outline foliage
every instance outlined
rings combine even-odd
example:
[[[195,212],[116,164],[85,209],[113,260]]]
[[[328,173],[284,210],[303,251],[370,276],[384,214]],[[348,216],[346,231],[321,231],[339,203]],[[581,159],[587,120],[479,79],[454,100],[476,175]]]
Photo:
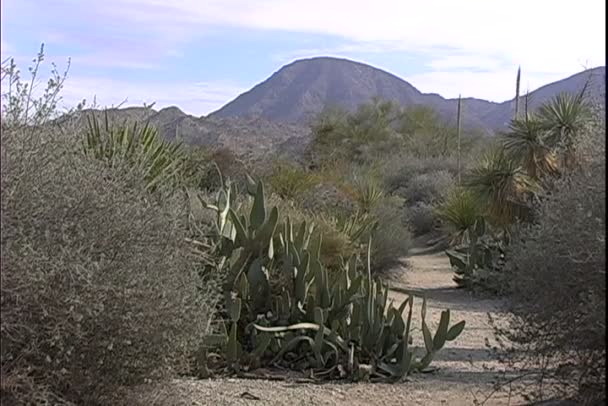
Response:
[[[273,172],[268,180],[272,190],[280,196],[285,199],[295,200],[299,198],[313,187],[321,181],[315,174],[298,167],[284,163],[277,163],[274,168]]]
[[[405,202],[397,196],[389,196],[382,200],[371,213],[371,217],[376,223],[373,233],[371,257],[372,259],[372,271],[376,274],[380,275],[394,266],[400,264],[400,262],[408,253],[412,245],[412,237],[409,225],[407,222],[407,212],[405,208]]]
[[[39,69],[45,58],[44,49],[44,44],[42,44],[39,52],[33,61],[34,65],[29,70],[31,77],[30,82],[24,82],[21,77],[21,73],[12,57],[2,63],[1,71],[3,92],[2,97],[2,130],[10,128],[23,128],[27,126],[34,127],[40,126],[56,115],[57,104],[61,99],[59,94],[67,77],[70,65],[69,59],[65,72],[60,74],[56,66],[52,64],[51,74],[44,91],[40,97],[36,98],[33,93],[34,89],[38,84]]]
[[[147,190],[154,191],[161,185],[178,181],[183,173],[184,156],[180,144],[173,143],[163,140],[156,129],[145,124],[140,127],[137,122],[131,125],[117,126],[110,124],[107,111],[104,116],[104,121],[101,127],[98,119],[93,114],[87,117],[88,125],[84,142],[84,153],[96,159],[102,160],[110,167],[127,166],[144,175]]]
[[[197,345],[213,312],[213,303],[208,302],[192,263],[181,246],[186,235],[184,206],[178,198],[151,199],[142,180],[144,175],[122,166],[111,167],[82,155],[79,140],[58,135],[50,129],[31,132],[18,129],[2,131],[2,235],[1,294],[2,341],[1,360],[3,384],[11,379],[21,383],[13,388],[3,386],[2,404],[21,404],[46,400],[55,405],[59,398],[79,404],[112,404],[112,397],[117,387],[163,376],[170,370],[183,371],[188,367],[188,355]]]
[[[457,161],[452,157],[420,158],[407,154],[396,154],[387,157],[383,160],[381,170],[383,177],[383,182],[388,193],[399,193],[403,198],[408,198],[408,194],[407,189],[409,185],[414,184],[414,179],[420,176],[420,188],[424,188],[424,182],[433,178],[431,174],[436,172],[449,173],[453,178],[457,173]],[[432,194],[435,194],[435,190],[440,191],[437,187],[433,186],[428,189],[433,190]],[[421,178],[426,174],[429,178]],[[438,182],[438,186],[444,183]]]
[[[511,121],[509,128],[509,132],[503,135],[502,140],[506,156],[512,161],[521,165],[531,179],[537,180],[542,177],[549,175],[556,175],[558,170],[556,153],[546,141],[547,133],[544,123],[537,117],[529,115],[522,119],[515,119]]]
[[[408,223],[411,227],[415,235],[419,236],[433,231],[438,222],[438,218],[436,215],[434,206],[430,204],[420,201],[408,207],[407,212]]]
[[[562,152],[564,156],[563,164],[566,168],[571,168],[573,164],[574,150],[581,133],[585,130],[586,125],[590,118],[591,109],[584,97],[585,89],[577,95],[563,93],[558,95],[540,107],[538,114],[542,124],[547,133],[547,142],[554,148]]]
[[[295,226],[289,219],[278,225],[279,214],[276,206],[267,212],[263,183],[259,182],[249,189],[254,196],[249,216],[239,215],[230,207],[230,188],[226,188],[217,204],[207,206],[216,211],[218,232],[217,249],[224,256],[217,266],[227,266],[229,270],[224,286],[225,309],[228,316],[226,332],[209,338],[208,343],[220,346],[230,367],[237,372],[246,365],[253,367],[268,364],[280,364],[292,369],[310,369],[317,378],[349,376],[353,379],[396,380],[416,370],[424,370],[447,341],[455,339],[465,326],[463,321],[449,328],[450,311],[444,311],[436,334],[432,335],[425,321],[426,303],[421,306],[426,353],[419,361],[410,347],[413,300],[412,295],[397,309],[387,302],[388,289],[372,279],[370,262],[371,244],[368,249],[368,263],[363,274],[356,256],[344,262],[342,276],[332,281],[329,277],[327,269],[320,261],[320,252],[323,236],[307,221]],[[275,282],[280,278],[287,280],[288,284]],[[402,314],[407,308],[408,316],[404,320]]]
[[[453,280],[461,287],[465,287],[472,290],[481,290],[495,294],[504,293],[504,274],[503,270],[505,265],[504,242],[486,232],[484,219],[478,219],[475,224],[464,232],[463,242],[446,251],[455,274]]]
[[[496,150],[485,156],[478,166],[470,170],[463,183],[479,200],[484,207],[489,220],[494,224],[501,227],[506,227],[519,219],[530,219],[530,200],[532,193],[538,190],[538,186],[522,169],[518,164],[509,159],[502,148]]]
[[[420,202],[428,204],[435,204],[443,200],[449,193],[451,189],[455,186],[456,180],[448,171],[444,170],[439,171],[423,173],[415,175],[406,185],[402,193],[409,202]]]
[[[374,209],[382,200],[385,196],[384,192],[378,181],[369,176],[360,176],[354,178],[354,194],[355,200],[358,206],[358,209],[364,213],[368,213]]]
[[[475,196],[467,188],[455,188],[444,201],[440,203],[436,209],[437,216],[442,222],[447,231],[450,235],[453,244],[465,243],[468,239],[467,234],[476,224],[482,220],[483,207],[479,203]]]
[[[551,194],[544,196],[538,210],[536,222],[517,233],[507,252],[509,262],[507,269],[514,316],[505,330],[498,329],[499,337],[512,343],[513,349],[506,354],[511,362],[539,371],[534,388],[537,396],[542,396],[544,391],[556,390],[561,398],[573,398],[576,404],[605,404],[606,309],[605,248],[606,215],[605,120],[596,115],[588,125],[590,129],[580,134],[575,152],[578,166],[557,182]]]

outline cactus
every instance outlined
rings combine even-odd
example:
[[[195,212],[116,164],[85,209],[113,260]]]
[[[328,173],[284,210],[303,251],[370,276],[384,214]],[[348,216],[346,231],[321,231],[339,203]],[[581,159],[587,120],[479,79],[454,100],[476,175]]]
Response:
[[[366,267],[360,258],[353,257],[344,261],[342,274],[330,281],[327,268],[320,261],[321,233],[305,221],[295,226],[288,217],[279,225],[279,213],[275,207],[268,211],[265,205],[263,184],[250,181],[247,188],[254,201],[248,216],[240,215],[232,206],[233,191],[227,188],[219,194],[217,204],[204,206],[217,211],[218,251],[224,256],[220,263],[229,270],[224,286],[224,303],[229,322],[222,343],[227,361],[238,372],[240,363],[253,359],[252,365],[283,363],[293,367],[294,353],[300,367],[312,368],[316,375],[325,377],[349,375],[353,379],[361,378],[358,371],[365,370],[365,376],[371,380],[398,380],[415,371],[427,368],[434,356],[445,344],[458,336],[464,327],[464,321],[450,327],[450,311],[443,312],[437,331],[432,335],[426,323],[426,300],[422,300],[423,330],[427,352],[421,360],[417,360],[409,346],[411,342],[411,325],[414,297],[410,296],[396,308],[388,299],[388,288],[379,281],[372,279],[370,257],[371,238],[369,242]],[[271,275],[279,275],[290,282],[286,284],[274,285]]]

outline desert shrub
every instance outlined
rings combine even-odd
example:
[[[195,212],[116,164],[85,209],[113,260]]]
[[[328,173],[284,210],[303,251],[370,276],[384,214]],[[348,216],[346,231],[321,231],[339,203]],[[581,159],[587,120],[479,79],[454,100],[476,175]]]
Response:
[[[268,205],[272,207],[278,207],[280,216],[279,221],[282,224],[288,217],[293,224],[301,224],[304,220],[309,224],[314,222],[315,226],[323,235],[320,254],[321,259],[326,266],[332,270],[338,269],[341,264],[343,258],[348,258],[358,252],[359,245],[357,241],[353,241],[350,237],[340,226],[340,218],[330,212],[320,211],[315,212],[302,208],[294,202],[286,199],[282,199],[280,196],[271,194],[267,199]],[[250,209],[252,203],[248,202],[243,204],[237,211],[242,214],[247,213]]]
[[[304,209],[310,212],[317,213],[329,213],[333,214],[352,213],[356,210],[357,205],[356,200],[356,193],[353,188],[346,184],[331,182],[323,182],[314,186],[306,193],[302,196],[298,204]]]
[[[415,235],[422,235],[432,231],[437,224],[438,220],[434,206],[424,202],[420,201],[407,208],[407,220]]]
[[[8,131],[2,130],[1,216],[2,234],[1,294],[2,342],[1,359],[3,376],[30,382],[32,390],[46,389],[52,395],[80,404],[113,403],[110,398],[118,386],[138,383],[187,368],[189,355],[206,329],[213,305],[207,302],[194,266],[182,248],[186,232],[184,199],[176,196],[148,194],[143,174],[131,168],[118,166],[110,168],[106,163],[83,155],[79,138],[56,135],[52,130]],[[14,392],[3,386],[2,400],[8,404],[25,404],[38,394]]]
[[[452,156],[440,157],[418,158],[408,154],[396,154],[386,158],[383,163],[382,172],[385,186],[388,192],[392,193],[399,190],[399,193],[406,197],[406,192],[407,188],[417,176],[430,174],[436,172],[448,173],[455,177],[457,173],[457,162],[456,158]],[[441,175],[445,178],[447,175]]]
[[[372,210],[371,214],[378,223],[372,238],[372,265],[373,271],[381,273],[398,264],[401,258],[407,255],[412,243],[411,238],[411,232],[407,223],[406,210],[403,199],[396,196],[390,196],[385,198]]]
[[[273,191],[283,198],[294,200],[299,198],[305,193],[319,183],[320,179],[316,174],[299,167],[282,162],[278,162],[274,167],[273,171],[268,180],[269,184]]]
[[[408,202],[420,202],[428,204],[436,203],[446,197],[450,190],[455,186],[456,180],[448,171],[444,170],[439,171],[419,174],[415,176],[408,182],[403,191],[404,196]]]
[[[519,351],[516,360],[540,369],[537,388],[556,389],[561,397],[575,397],[578,404],[604,404],[606,398],[605,387],[606,309],[605,248],[606,213],[605,186],[605,123],[599,119],[578,141],[576,156],[577,167],[555,185],[555,189],[545,196],[537,212],[537,223],[522,230],[514,239],[507,256],[514,316],[508,330],[499,330],[499,337],[508,337]]]

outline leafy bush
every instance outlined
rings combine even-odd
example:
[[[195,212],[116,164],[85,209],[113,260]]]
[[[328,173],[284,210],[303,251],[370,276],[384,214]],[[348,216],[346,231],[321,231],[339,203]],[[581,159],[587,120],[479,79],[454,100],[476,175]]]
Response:
[[[602,118],[596,120],[590,131],[579,135],[575,159],[577,165],[570,174],[559,181],[553,191],[545,197],[538,210],[537,223],[524,230],[515,238],[507,254],[514,315],[508,331],[499,331],[499,336],[508,338],[514,343],[522,361],[529,366],[540,367],[538,387],[558,389],[562,397],[575,397],[577,404],[605,404],[606,309],[605,248],[606,215],[605,184],[605,123]]]
[[[206,301],[193,265],[181,247],[187,232],[183,200],[173,197],[154,197],[147,192],[143,174],[132,167],[119,166],[109,167],[106,163],[82,155],[80,141],[72,136],[60,136],[48,130],[9,130],[2,130],[1,264],[2,378],[31,383],[31,391],[44,390],[48,393],[14,392],[3,386],[2,401],[13,404],[24,404],[39,396],[58,397],[80,404],[112,403],[111,397],[118,386],[136,383],[188,368],[188,355],[195,348],[211,317],[213,304]]]

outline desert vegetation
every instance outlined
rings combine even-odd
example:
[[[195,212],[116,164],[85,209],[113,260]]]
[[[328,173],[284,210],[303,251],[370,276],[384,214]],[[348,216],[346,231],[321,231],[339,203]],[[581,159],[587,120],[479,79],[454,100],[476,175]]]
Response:
[[[177,376],[204,378],[253,375],[261,368],[306,372],[308,379],[401,383],[408,375],[429,371],[436,355],[467,328],[445,308],[436,322],[427,320],[426,298],[410,292],[402,303],[390,301],[388,280],[401,270],[415,238],[443,241],[458,285],[477,294],[507,297],[511,305],[509,324],[495,327],[503,361],[536,374],[538,385],[526,386],[526,395],[540,399],[547,393],[589,404],[605,400],[605,123],[601,112],[581,94],[558,96],[536,111],[515,114],[507,132],[492,139],[442,119],[426,106],[403,107],[377,98],[351,112],[335,108],[324,111],[310,123],[312,138],[302,161],[279,159],[249,159],[224,148],[194,147],[161,138],[157,129],[142,119],[116,123],[107,113],[91,114],[80,106],[61,114],[57,108],[66,74],[55,69],[44,93],[32,93],[44,55],[42,49],[26,83],[11,59],[2,65],[2,130],[1,399],[8,404],[117,404],[128,388]],[[413,326],[413,312],[420,312],[421,326]],[[417,333],[424,345],[412,345]]]

